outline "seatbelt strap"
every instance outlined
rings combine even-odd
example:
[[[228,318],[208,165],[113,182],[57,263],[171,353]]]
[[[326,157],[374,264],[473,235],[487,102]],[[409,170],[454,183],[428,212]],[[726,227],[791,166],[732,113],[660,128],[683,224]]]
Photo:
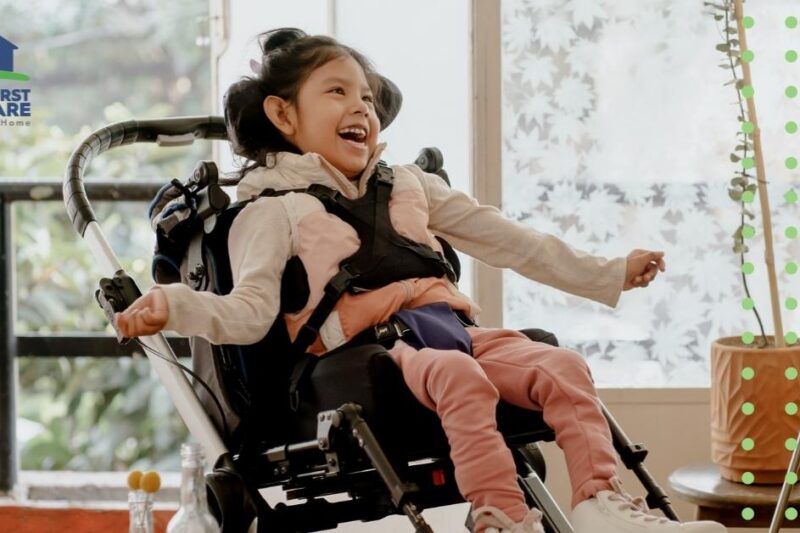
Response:
[[[290,406],[295,412],[299,404],[299,387],[303,379],[313,368],[312,361],[316,361],[317,357],[305,352],[316,338],[320,329],[342,295],[358,276],[345,265],[339,271],[325,286],[323,297],[307,321],[300,329],[297,336],[291,346],[292,356],[299,358],[292,372],[289,385]]]

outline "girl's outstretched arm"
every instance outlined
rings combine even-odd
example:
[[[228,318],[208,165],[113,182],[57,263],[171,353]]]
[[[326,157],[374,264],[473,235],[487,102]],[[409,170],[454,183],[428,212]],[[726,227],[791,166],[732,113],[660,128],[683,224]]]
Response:
[[[612,307],[616,306],[624,285],[626,269],[626,257],[608,259],[577,250],[553,235],[539,232],[531,228],[506,218],[500,210],[493,206],[479,204],[475,199],[459,191],[449,188],[439,176],[422,172],[419,168],[413,165],[406,166],[421,182],[427,198],[429,210],[429,229],[447,240],[457,249],[491,266],[499,268],[509,268],[530,279],[578,296],[585,297]]]
[[[230,228],[228,245],[234,289],[224,297],[210,292],[196,291],[181,283],[158,285],[135,302],[130,309],[121,315],[123,324],[130,327],[132,317],[141,328],[127,330],[138,335],[154,334],[153,328],[173,330],[182,335],[202,337],[215,344],[253,344],[263,338],[269,330],[278,314],[280,306],[280,280],[291,253],[291,236],[289,220],[282,202],[275,198],[262,198],[248,205],[238,214]],[[163,299],[155,293],[163,293],[166,309],[161,304]]]

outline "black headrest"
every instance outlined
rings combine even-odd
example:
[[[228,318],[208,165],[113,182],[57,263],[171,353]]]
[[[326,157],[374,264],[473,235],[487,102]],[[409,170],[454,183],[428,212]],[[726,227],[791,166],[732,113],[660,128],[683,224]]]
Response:
[[[384,76],[380,76],[382,84],[382,88],[380,96],[380,101],[383,112],[378,115],[382,130],[385,130],[393,121],[399,113],[402,103],[402,94],[397,86],[390,80]]]

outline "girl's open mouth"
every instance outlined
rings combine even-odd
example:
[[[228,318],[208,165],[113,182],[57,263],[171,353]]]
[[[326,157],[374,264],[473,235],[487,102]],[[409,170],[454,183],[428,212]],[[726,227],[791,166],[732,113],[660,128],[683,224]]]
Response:
[[[339,131],[338,134],[344,141],[353,147],[360,150],[366,150],[367,146],[366,143],[367,137],[367,133],[365,129],[361,127],[348,127]]]
[[[352,147],[358,150],[363,151],[367,150],[367,148],[366,143],[362,142],[353,141],[353,140],[344,139],[344,141]]]

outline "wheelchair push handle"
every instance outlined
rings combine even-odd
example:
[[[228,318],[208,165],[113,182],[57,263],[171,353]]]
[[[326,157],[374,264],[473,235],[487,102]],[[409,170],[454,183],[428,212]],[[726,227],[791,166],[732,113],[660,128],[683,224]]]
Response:
[[[196,139],[228,139],[223,117],[216,116],[189,116],[164,119],[140,120],[131,120],[112,124],[96,131],[90,135],[73,151],[66,168],[63,186],[63,198],[71,221],[77,232],[83,237],[88,224],[96,220],[83,183],[83,177],[94,157],[115,147],[141,142],[154,142],[162,146],[178,146],[190,144]]]

